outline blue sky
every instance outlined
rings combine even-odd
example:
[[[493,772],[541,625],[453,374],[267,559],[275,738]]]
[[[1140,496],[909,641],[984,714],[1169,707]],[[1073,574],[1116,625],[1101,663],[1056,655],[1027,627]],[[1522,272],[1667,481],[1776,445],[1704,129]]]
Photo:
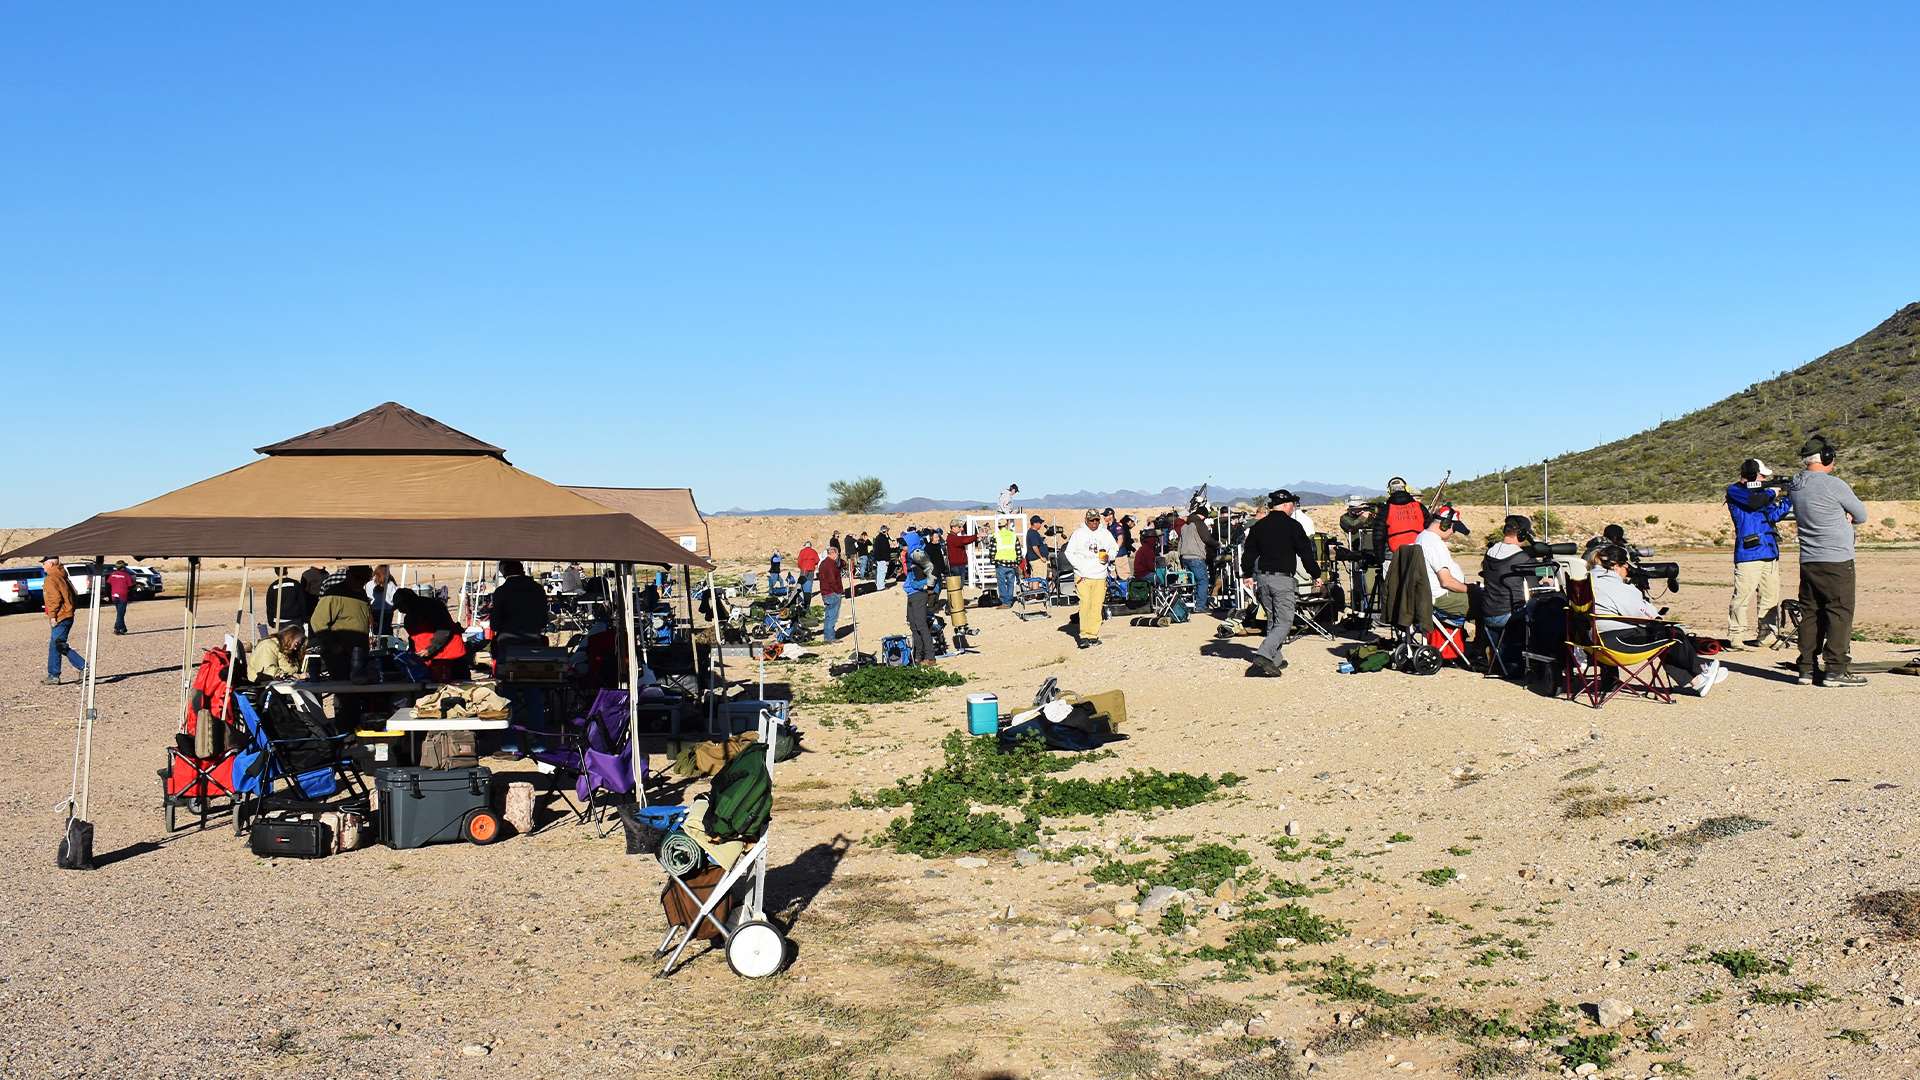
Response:
[[[705,507],[821,504],[829,478],[874,472],[895,496],[984,497],[1015,477],[1028,492],[1185,484],[1458,477],[1631,433],[1817,356],[1920,296],[1916,65],[1905,51],[1911,8],[1835,5],[1800,11],[1629,4],[1571,13],[1530,5],[1168,8],[1164,5],[762,6],[466,4],[0,5],[0,359],[16,390],[4,427],[6,525],[61,525],[248,461],[251,448],[394,398],[508,448],[515,463],[561,482],[694,485]],[[80,407],[89,380],[108,404]]]

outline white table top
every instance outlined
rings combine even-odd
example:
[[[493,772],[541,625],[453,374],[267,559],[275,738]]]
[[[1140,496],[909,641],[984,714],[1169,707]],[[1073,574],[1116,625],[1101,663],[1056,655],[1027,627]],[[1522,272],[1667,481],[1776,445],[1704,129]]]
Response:
[[[411,732],[502,730],[509,728],[509,721],[504,719],[494,720],[475,718],[426,718],[420,717],[396,718],[383,722],[387,730]]]

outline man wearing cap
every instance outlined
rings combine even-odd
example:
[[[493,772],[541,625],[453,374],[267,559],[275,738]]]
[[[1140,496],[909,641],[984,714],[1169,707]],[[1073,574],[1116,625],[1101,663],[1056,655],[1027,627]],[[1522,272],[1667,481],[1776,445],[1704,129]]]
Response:
[[[1779,541],[1775,525],[1793,511],[1792,499],[1769,483],[1774,473],[1759,459],[1751,458],[1742,463],[1739,481],[1727,485],[1726,500],[1734,532],[1734,582],[1728,622],[1729,648],[1736,650],[1746,649],[1746,614],[1751,603],[1757,599],[1758,647],[1771,648],[1777,640],[1780,598]]]
[[[1267,630],[1248,675],[1279,676],[1286,664],[1280,653],[1290,633],[1297,602],[1296,571],[1304,568],[1311,579],[1320,573],[1310,539],[1292,513],[1299,502],[1292,492],[1279,488],[1267,495],[1268,512],[1249,529],[1243,551],[1241,571],[1245,583],[1251,586],[1267,618]]]
[[[1485,628],[1491,628],[1500,635],[1501,645],[1498,667],[1489,670],[1509,675],[1521,669],[1527,589],[1525,577],[1515,575],[1514,567],[1532,560],[1526,546],[1532,539],[1530,518],[1515,513],[1504,518],[1502,538],[1488,547],[1482,563],[1482,609],[1480,613],[1482,637],[1486,637]]]
[[[1347,497],[1345,511],[1337,523],[1347,539],[1348,550],[1353,556],[1353,585],[1350,606],[1356,614],[1371,614],[1374,607],[1374,597],[1385,552],[1385,535],[1379,520],[1379,504],[1355,495]]]
[[[1470,535],[1470,531],[1452,504],[1441,504],[1431,513],[1428,525],[1418,535],[1414,541],[1424,557],[1425,571],[1432,593],[1434,611],[1461,618],[1467,617],[1470,608],[1469,591],[1462,568],[1450,551],[1446,541],[1453,534]]]
[[[1017,483],[1010,483],[1000,494],[997,504],[997,512],[1002,515],[1007,515],[1013,513],[1013,503],[1020,490]]]
[[[1799,599],[1803,607],[1799,638],[1799,684],[1815,685],[1818,663],[1824,659],[1824,687],[1864,686],[1866,680],[1850,672],[1850,642],[1856,584],[1854,553],[1855,526],[1867,520],[1867,510],[1846,482],[1833,475],[1836,447],[1821,435],[1813,435],[1800,450],[1805,469],[1793,478],[1789,492],[1794,507],[1800,545]]]
[[[1101,515],[1090,509],[1084,514],[1084,523],[1070,538],[1063,552],[1074,571],[1076,591],[1079,603],[1078,628],[1079,647],[1083,649],[1101,644],[1100,631],[1107,585],[1108,567],[1117,552],[1118,544],[1112,534],[1101,525]]]
[[[116,635],[124,635],[128,633],[125,618],[127,607],[132,595],[134,580],[124,561],[116,561],[113,570],[106,575],[107,595],[116,608],[116,621],[112,632]]]

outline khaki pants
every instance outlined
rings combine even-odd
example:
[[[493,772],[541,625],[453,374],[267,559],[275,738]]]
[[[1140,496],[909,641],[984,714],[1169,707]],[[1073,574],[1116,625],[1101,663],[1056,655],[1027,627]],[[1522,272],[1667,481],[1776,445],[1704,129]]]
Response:
[[[1734,569],[1734,588],[1729,613],[1728,638],[1737,644],[1746,639],[1746,616],[1749,605],[1758,597],[1758,638],[1765,640],[1777,634],[1780,599],[1780,575],[1778,559],[1737,562]]]
[[[1107,590],[1107,582],[1104,578],[1096,579],[1079,578],[1074,582],[1079,603],[1079,624],[1078,635],[1081,640],[1099,640],[1104,600]]]

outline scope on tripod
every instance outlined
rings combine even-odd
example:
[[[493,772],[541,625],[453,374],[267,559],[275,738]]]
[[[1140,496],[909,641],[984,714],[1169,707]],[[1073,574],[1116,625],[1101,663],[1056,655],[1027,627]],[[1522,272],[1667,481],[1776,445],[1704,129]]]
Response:
[[[1536,559],[1550,560],[1558,556],[1575,556],[1578,551],[1578,546],[1572,542],[1552,543],[1536,540],[1524,545],[1524,550]]]
[[[1664,581],[1669,592],[1678,592],[1680,585],[1679,579],[1680,569],[1678,562],[1637,562],[1628,568],[1627,580],[1643,592],[1647,591],[1651,583],[1657,580]]]

